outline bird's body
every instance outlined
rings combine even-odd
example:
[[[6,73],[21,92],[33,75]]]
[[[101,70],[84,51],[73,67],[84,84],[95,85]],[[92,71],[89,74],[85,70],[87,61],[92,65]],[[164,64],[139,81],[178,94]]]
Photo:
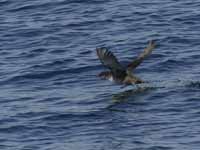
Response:
[[[102,64],[110,70],[111,71],[105,71],[100,73],[99,76],[100,77],[103,79],[107,79],[111,81],[115,81],[117,83],[126,85],[135,84],[139,84],[145,82],[140,79],[140,78],[135,76],[132,72],[132,70],[133,70],[149,55],[150,55],[155,46],[154,42],[152,41],[150,41],[148,47],[133,61],[126,67],[124,67],[119,63],[117,59],[113,54],[113,53],[109,51],[105,48],[97,48],[97,54]]]

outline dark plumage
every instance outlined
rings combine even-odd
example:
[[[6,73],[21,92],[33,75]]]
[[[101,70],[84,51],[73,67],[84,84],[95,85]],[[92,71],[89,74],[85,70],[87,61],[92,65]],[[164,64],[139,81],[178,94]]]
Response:
[[[110,70],[110,71],[101,72],[99,75],[100,77],[104,79],[108,79],[115,82],[123,84],[137,84],[145,82],[131,73],[135,68],[139,66],[146,57],[150,55],[155,46],[155,42],[154,41],[150,41],[149,44],[139,56],[134,60],[125,67],[124,67],[119,63],[117,59],[112,52],[111,52],[106,48],[97,48],[96,51],[97,51],[97,55],[104,66]]]

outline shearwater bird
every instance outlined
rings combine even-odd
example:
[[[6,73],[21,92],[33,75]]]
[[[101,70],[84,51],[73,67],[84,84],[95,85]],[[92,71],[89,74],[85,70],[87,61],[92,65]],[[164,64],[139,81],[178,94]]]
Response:
[[[146,57],[150,55],[152,51],[155,47],[155,42],[152,40],[150,40],[148,45],[141,54],[139,54],[137,58],[128,64],[126,67],[122,66],[112,52],[111,52],[106,48],[98,48],[96,49],[97,55],[104,66],[110,70],[111,71],[105,71],[100,73],[98,76],[103,79],[107,79],[114,82],[125,85],[138,84],[143,83],[145,82],[138,77],[133,74],[132,71],[138,67]]]

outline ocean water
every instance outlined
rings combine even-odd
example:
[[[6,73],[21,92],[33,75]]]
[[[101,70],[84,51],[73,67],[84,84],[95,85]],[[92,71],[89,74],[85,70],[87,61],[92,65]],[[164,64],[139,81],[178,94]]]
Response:
[[[141,1],[137,0],[54,0],[0,0],[0,107],[0,150],[7,150],[117,150],[198,150],[200,146],[200,45],[200,4],[198,0],[187,0],[183,1],[173,0],[145,0]],[[119,85],[98,78],[97,74],[106,69],[101,64],[96,55],[96,47],[107,47],[113,52],[123,65],[134,59],[145,47],[150,39],[156,40],[157,46],[152,55],[147,59],[136,69],[135,74],[149,83],[140,85],[140,87],[130,86],[123,88]]]

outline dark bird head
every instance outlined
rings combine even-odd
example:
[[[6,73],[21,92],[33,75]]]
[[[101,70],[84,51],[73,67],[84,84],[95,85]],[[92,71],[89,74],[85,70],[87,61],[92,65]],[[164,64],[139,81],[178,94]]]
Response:
[[[99,74],[97,75],[102,79],[108,79],[108,80],[112,78],[112,76],[111,72],[107,71],[103,72],[102,72]]]

